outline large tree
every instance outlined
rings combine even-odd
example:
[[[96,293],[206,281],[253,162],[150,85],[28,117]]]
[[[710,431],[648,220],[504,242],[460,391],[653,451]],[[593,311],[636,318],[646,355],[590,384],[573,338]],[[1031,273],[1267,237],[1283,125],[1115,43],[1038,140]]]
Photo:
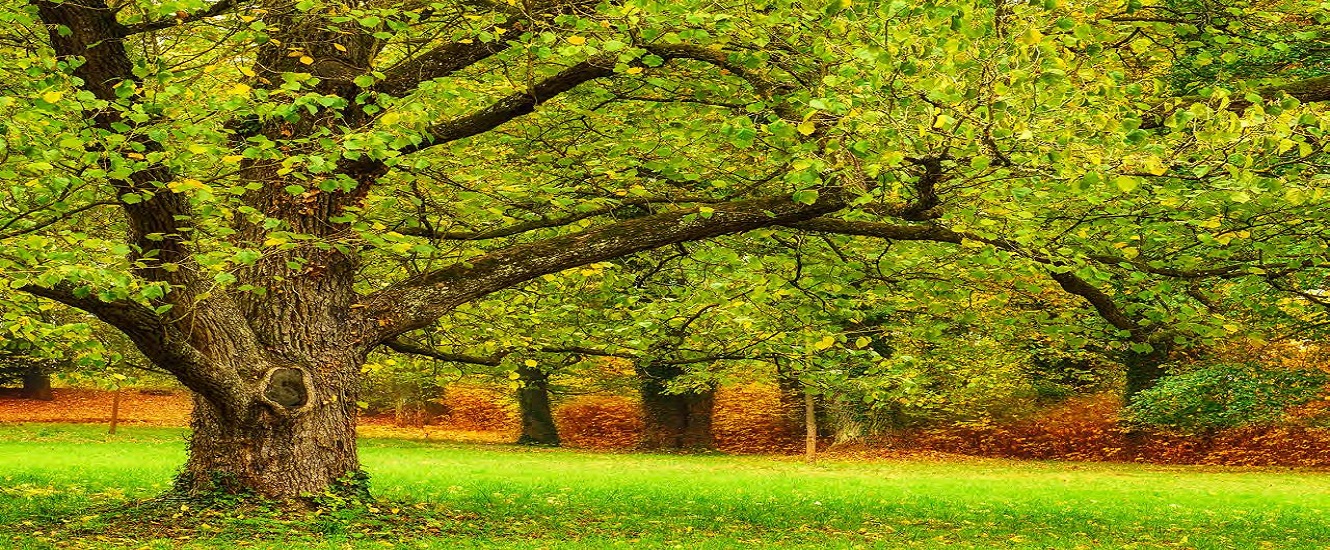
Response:
[[[459,1],[401,4],[299,0],[128,2],[36,0],[4,3],[5,112],[3,283],[86,311],[124,332],[155,366],[171,373],[197,395],[189,459],[179,480],[182,491],[249,490],[281,499],[321,491],[358,476],[354,414],[358,373],[368,353],[474,300],[564,270],[662,246],[808,220],[849,208],[855,217],[926,224],[948,213],[949,230],[1028,250],[1054,243],[1040,214],[1066,208],[1065,196],[1110,200],[1128,214],[1161,198],[1134,193],[1144,173],[1169,172],[1160,154],[1184,141],[1198,120],[1217,127],[1269,98],[1325,99],[1320,81],[1267,90],[1213,109],[1177,109],[1150,73],[1114,50],[1169,21],[1142,20],[1136,6],[910,5],[898,2],[742,2],[721,8],[705,2]],[[1213,195],[1199,212],[1236,201],[1232,195]],[[1192,188],[1158,186],[1164,197],[1184,197]],[[1271,124],[1257,113],[1244,119],[1264,132]]]

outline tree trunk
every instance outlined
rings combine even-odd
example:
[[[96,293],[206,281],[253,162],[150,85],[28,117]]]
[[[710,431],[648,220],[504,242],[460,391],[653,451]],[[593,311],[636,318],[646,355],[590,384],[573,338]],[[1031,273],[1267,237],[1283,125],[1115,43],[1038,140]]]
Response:
[[[121,390],[117,387],[113,392],[112,408],[110,418],[110,424],[108,432],[111,436],[116,434],[119,421],[119,415],[121,399]]]
[[[518,391],[518,398],[522,419],[522,432],[516,443],[526,445],[538,445],[559,446],[560,441],[551,410],[548,387],[548,374],[537,368],[522,366],[517,370],[522,386]]]
[[[803,430],[805,423],[803,418],[804,412],[804,387],[797,374],[787,361],[776,360],[776,379],[779,392],[779,399],[783,424],[792,439],[796,439]]]
[[[714,445],[712,430],[712,417],[715,401],[715,389],[707,389],[699,392],[667,393],[669,382],[684,372],[676,365],[636,364],[641,381],[640,388],[644,414],[644,436],[640,447],[647,450],[668,449],[711,449]]]
[[[54,401],[53,391],[51,385],[50,375],[39,366],[32,366],[24,373],[21,394],[22,398],[47,401]]]
[[[815,401],[813,393],[805,388],[804,395],[805,448],[806,461],[813,462],[816,458],[818,430],[818,425],[815,412]]]
[[[1124,402],[1129,406],[1139,393],[1155,386],[1167,373],[1168,350],[1156,345],[1156,349],[1146,353],[1130,351],[1124,352],[1121,359],[1125,367],[1125,377]]]
[[[365,476],[360,472],[356,444],[355,396],[333,386],[323,391],[306,389],[293,376],[270,386],[262,403],[240,419],[220,411],[208,400],[196,395],[188,460],[177,481],[177,489],[193,495],[218,491],[237,493],[255,493],[269,498],[286,499],[321,495],[330,490],[362,494],[366,492]],[[274,408],[268,401],[277,402]]]

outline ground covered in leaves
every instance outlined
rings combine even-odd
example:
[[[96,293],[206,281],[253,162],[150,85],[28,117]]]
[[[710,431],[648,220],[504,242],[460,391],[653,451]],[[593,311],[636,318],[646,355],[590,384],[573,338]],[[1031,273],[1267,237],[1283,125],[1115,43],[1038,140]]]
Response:
[[[364,439],[363,455],[378,501],[324,498],[322,509],[296,512],[256,502],[198,502],[158,499],[183,459],[184,430],[133,426],[114,437],[91,425],[0,425],[0,547],[13,548],[384,548],[597,548],[624,545],[671,548],[1262,548],[1323,548],[1330,545],[1330,475],[1319,471],[969,460],[829,461],[811,465],[794,460],[757,457],[617,454],[385,439]]]

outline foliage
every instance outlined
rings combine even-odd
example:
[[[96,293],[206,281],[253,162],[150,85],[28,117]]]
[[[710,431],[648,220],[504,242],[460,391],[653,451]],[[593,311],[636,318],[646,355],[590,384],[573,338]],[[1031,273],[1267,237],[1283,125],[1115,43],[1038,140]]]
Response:
[[[442,385],[437,361],[376,371],[378,349],[413,342],[456,344],[499,376],[520,364],[562,376],[599,353],[683,372],[667,381],[670,392],[701,391],[784,364],[782,376],[843,413],[841,425],[909,426],[949,420],[977,425],[1027,414],[1033,404],[1098,384],[1092,369],[1030,365],[1027,342],[1050,337],[1061,355],[1125,356],[1129,393],[1151,384],[1164,361],[1241,333],[1323,332],[1330,305],[1320,297],[1330,272],[1327,89],[1319,59],[1330,19],[1322,0],[1101,2],[685,1],[350,3],[334,1],[167,2],[37,1],[0,4],[4,124],[0,126],[0,286],[93,313],[121,330],[147,358],[205,397],[203,418],[266,417],[265,371],[315,364],[322,404],[350,404],[367,365],[378,406],[422,406]],[[302,421],[253,427],[247,438],[312,442]],[[325,447],[353,450],[351,408],[317,407],[343,439]],[[242,438],[199,439],[200,446],[249,443]],[[248,454],[199,451],[197,460]]]
[[[1258,363],[1217,363],[1164,378],[1156,387],[1144,391],[1126,411],[1129,420],[1142,425],[1160,427],[1190,434],[1211,433],[1217,430],[1247,426],[1276,424],[1284,418],[1287,410],[1316,399],[1324,399],[1325,385],[1330,382],[1330,375],[1321,370],[1307,369],[1292,370],[1268,367]]]

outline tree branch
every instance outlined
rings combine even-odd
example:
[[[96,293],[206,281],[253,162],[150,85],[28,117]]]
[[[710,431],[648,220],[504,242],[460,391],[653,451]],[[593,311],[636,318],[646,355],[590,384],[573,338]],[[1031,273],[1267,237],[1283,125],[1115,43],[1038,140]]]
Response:
[[[188,337],[148,307],[128,300],[104,301],[92,295],[81,296],[70,283],[61,283],[51,287],[28,285],[22,286],[17,290],[37,296],[53,300],[89,313],[122,331],[148,359],[180,380],[185,386],[207,398],[222,410],[230,410],[241,401],[239,393],[244,384],[233,370],[220,368],[190,344]]]
[[[121,37],[127,37],[137,34],[170,28],[187,22],[216,16],[227,12],[237,5],[235,0],[220,0],[208,8],[199,12],[179,14],[175,17],[162,19],[154,21],[148,21],[130,25],[122,25]]]
[[[445,361],[472,364],[486,366],[496,366],[500,365],[504,357],[511,353],[510,351],[503,351],[487,357],[469,355],[444,352],[408,343],[398,339],[385,341],[384,346],[400,353],[422,356]]]
[[[599,226],[581,232],[505,248],[466,262],[423,274],[400,282],[365,297],[362,301],[367,307],[357,309],[361,328],[359,345],[372,347],[405,332],[423,327],[459,305],[500,290],[509,288],[542,275],[680,242],[703,239],[811,218],[843,208],[845,204],[837,190],[823,190],[816,202],[810,205],[797,203],[784,196],[717,204],[704,214],[697,208],[683,209]]]
[[[394,96],[403,96],[415,90],[421,82],[449,76],[476,63],[508,48],[506,43],[475,41],[471,43],[456,42],[444,44],[422,54],[403,61],[384,71],[385,78],[372,86],[369,90]]]
[[[586,219],[603,215],[612,214],[625,208],[645,206],[653,204],[704,203],[718,203],[722,200],[694,197],[674,198],[670,197],[656,198],[652,197],[623,200],[617,204],[555,218],[544,218],[481,231],[440,231],[422,227],[399,229],[400,234],[443,240],[451,240],[472,241],[493,239],[507,237],[535,230],[564,226]]]
[[[1064,262],[1042,255],[1028,253],[1014,243],[1005,240],[985,238],[973,234],[956,232],[939,226],[903,226],[874,222],[858,222],[821,218],[781,225],[789,227],[813,231],[875,237],[896,240],[917,240],[960,244],[967,239],[986,243],[1002,250],[1020,253],[1036,262],[1050,267],[1048,274],[1063,290],[1081,297],[1089,303],[1103,319],[1116,328],[1131,332],[1133,341],[1145,341],[1149,336],[1144,327],[1125,314],[1112,297],[1073,273],[1060,270],[1067,266]]]
[[[537,83],[529,91],[512,94],[485,108],[464,117],[433,126],[427,130],[430,141],[400,149],[401,154],[408,154],[480,134],[497,127],[504,123],[533,112],[537,106],[588,81],[613,75],[613,59],[597,58],[579,63]]]
[[[1330,101],[1330,75],[1300,80],[1286,84],[1269,86],[1258,88],[1253,92],[1263,100],[1272,100],[1287,95],[1304,103],[1323,102]],[[1165,119],[1177,111],[1197,103],[1210,102],[1211,98],[1200,96],[1187,96],[1177,99],[1177,104],[1172,106],[1161,105],[1144,114],[1140,128],[1151,129],[1162,127]],[[1254,102],[1244,97],[1235,97],[1230,99],[1225,109],[1237,112],[1252,106]]]

